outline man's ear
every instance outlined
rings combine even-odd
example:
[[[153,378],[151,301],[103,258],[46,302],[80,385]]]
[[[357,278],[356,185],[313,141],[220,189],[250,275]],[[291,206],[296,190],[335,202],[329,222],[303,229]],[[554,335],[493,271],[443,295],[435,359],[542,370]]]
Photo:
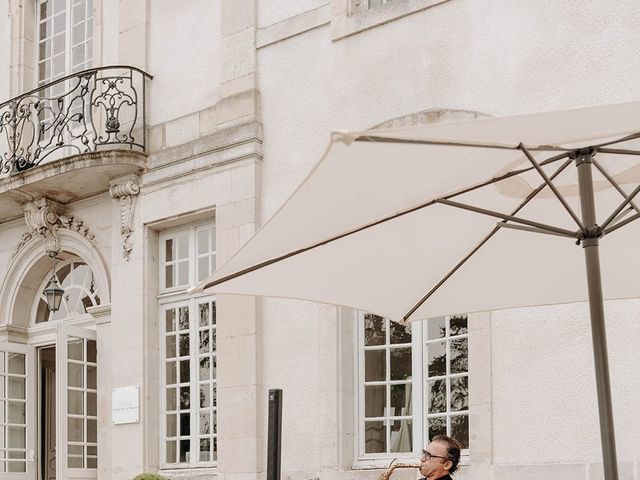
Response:
[[[453,465],[453,462],[450,460],[446,460],[443,464],[443,466],[444,470],[449,471]]]

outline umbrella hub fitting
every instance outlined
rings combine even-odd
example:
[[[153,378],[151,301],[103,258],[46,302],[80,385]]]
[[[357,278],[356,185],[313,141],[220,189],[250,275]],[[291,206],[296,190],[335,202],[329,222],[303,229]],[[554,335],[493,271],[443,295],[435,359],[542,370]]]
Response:
[[[595,148],[589,147],[583,147],[585,148],[580,148],[573,151],[569,153],[569,158],[575,160],[576,167],[584,163],[592,163],[592,159],[596,152]]]
[[[583,248],[590,246],[598,246],[599,240],[603,235],[603,231],[598,225],[594,225],[586,228],[582,231],[577,234],[577,238],[576,245],[582,245]]]

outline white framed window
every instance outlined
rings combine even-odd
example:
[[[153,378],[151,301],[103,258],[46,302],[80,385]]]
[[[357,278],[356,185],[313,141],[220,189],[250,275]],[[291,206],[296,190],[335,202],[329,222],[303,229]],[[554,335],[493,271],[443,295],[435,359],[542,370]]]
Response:
[[[90,68],[92,64],[93,36],[93,0],[38,0],[36,33],[38,37],[37,56],[38,85],[43,85],[56,80],[66,75]]]
[[[161,234],[160,243],[160,292],[163,293],[182,290],[204,279],[215,270],[216,249],[215,232],[215,227],[213,223],[205,223]]]
[[[404,325],[373,314],[358,313],[358,364],[358,446],[357,459],[370,460],[401,457],[413,457],[433,436],[444,433],[460,440],[465,448],[463,454],[468,456],[469,434],[468,384],[468,321],[466,316],[442,317]]]
[[[162,306],[163,340],[163,365],[162,372],[164,381],[163,394],[163,463],[168,466],[193,466],[201,464],[215,463],[217,459],[217,391],[216,387],[217,367],[216,340],[216,307],[215,300],[211,298],[200,298],[186,301],[167,304]]]
[[[189,297],[187,289],[210,274],[215,268],[215,225],[209,222],[180,228],[165,232],[160,235],[160,280],[161,366],[161,463],[166,468],[216,465],[217,460],[217,335],[215,298],[211,296]]]

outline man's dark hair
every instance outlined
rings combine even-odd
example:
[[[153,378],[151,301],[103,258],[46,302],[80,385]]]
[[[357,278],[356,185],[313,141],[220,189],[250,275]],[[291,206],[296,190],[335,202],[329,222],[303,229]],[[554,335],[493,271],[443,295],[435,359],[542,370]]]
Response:
[[[452,461],[452,465],[450,469],[449,468],[449,473],[453,474],[457,469],[459,464],[462,447],[462,444],[457,440],[453,438],[446,435],[436,435],[430,440],[433,442],[439,442],[445,444],[447,447],[448,458]]]

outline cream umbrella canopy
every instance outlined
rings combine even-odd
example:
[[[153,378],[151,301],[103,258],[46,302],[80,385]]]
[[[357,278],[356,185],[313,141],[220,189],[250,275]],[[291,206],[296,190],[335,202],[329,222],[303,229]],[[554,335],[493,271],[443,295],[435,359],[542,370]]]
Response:
[[[605,475],[606,480],[618,479],[602,298],[640,298],[640,282],[630,281],[640,269],[640,255],[631,254],[640,237],[640,210],[632,200],[640,190],[640,102],[438,125],[356,132],[335,132],[323,156],[292,196],[239,252],[193,291],[295,298],[349,306],[405,322],[459,312],[473,312],[515,307],[589,301],[590,307]]]

